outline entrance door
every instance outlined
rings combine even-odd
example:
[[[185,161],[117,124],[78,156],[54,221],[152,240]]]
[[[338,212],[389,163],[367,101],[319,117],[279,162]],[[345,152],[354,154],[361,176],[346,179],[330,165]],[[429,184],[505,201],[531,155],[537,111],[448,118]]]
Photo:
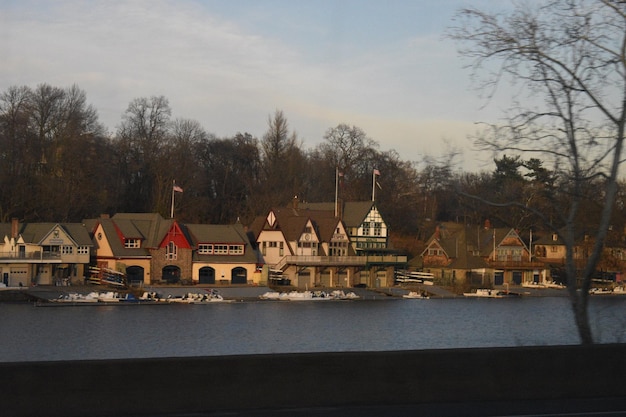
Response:
[[[144,268],[139,266],[130,266],[126,268],[127,280],[131,285],[138,285],[144,283]]]
[[[247,271],[245,268],[241,267],[237,267],[232,270],[231,275],[231,280],[232,284],[247,284]]]
[[[496,271],[494,274],[494,285],[503,285],[504,283],[504,272],[502,271]]]
[[[215,284],[215,269],[211,267],[202,267],[199,271],[199,283],[202,284]]]
[[[522,281],[522,272],[520,271],[513,271],[512,273],[513,283],[516,285],[521,285]]]
[[[167,282],[168,283],[175,283],[179,282],[181,272],[179,267],[173,265],[169,265],[169,266],[164,267],[162,271],[162,280]]]

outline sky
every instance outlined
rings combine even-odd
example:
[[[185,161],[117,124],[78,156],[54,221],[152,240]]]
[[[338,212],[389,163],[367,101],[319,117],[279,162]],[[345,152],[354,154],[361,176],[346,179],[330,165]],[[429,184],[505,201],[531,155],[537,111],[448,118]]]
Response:
[[[100,120],[113,135],[129,103],[137,97],[165,96],[169,101],[173,118],[194,119],[208,132],[223,138],[246,132],[260,139],[268,129],[268,118],[280,109],[307,150],[320,144],[327,130],[342,123],[358,127],[379,144],[379,151],[395,150],[404,161],[422,161],[424,157],[439,158],[453,148],[462,151],[459,168],[465,171],[493,170],[492,155],[478,155],[469,136],[477,131],[476,122],[495,121],[504,103],[486,102],[476,91],[465,61],[457,54],[456,45],[444,36],[459,8],[470,5],[489,10],[502,0],[390,0],[386,2],[370,0],[176,0],[97,1],[58,0],[52,1],[0,0],[0,93],[12,86],[26,85],[33,88],[42,83],[64,88],[75,84],[86,92],[88,103],[96,108]]]

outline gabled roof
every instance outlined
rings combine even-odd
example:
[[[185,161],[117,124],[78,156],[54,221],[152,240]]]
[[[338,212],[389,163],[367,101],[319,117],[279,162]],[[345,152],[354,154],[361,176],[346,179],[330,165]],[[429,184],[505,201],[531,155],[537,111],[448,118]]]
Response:
[[[375,203],[371,201],[359,201],[355,202],[344,202],[341,207],[342,219],[344,223],[347,227],[359,227],[363,222],[370,211],[375,207]],[[306,209],[322,211],[328,211],[334,214],[335,208],[335,202],[321,202],[319,203],[300,203],[299,205],[302,209]]]
[[[183,226],[187,229],[192,240],[191,242],[196,248],[198,244],[205,243],[249,243],[245,232],[241,224],[226,225],[204,224],[186,224]]]
[[[335,231],[341,222],[338,218],[322,218],[317,221],[319,235],[321,241],[326,242],[330,242],[332,239]]]
[[[110,218],[106,217],[100,218],[98,220],[107,237],[113,255],[120,257],[143,257],[150,256],[149,249],[157,248],[165,235],[173,223],[172,219],[165,219],[157,213],[120,213]],[[126,248],[124,239],[141,239],[141,248]]]
[[[304,209],[289,207],[284,207],[280,208],[274,208],[270,211],[275,215],[276,219],[274,226],[270,226],[267,222],[267,216],[260,216],[256,218],[250,226],[250,228],[257,239],[263,230],[280,230],[288,241],[297,241],[300,237],[309,221],[310,221],[315,232],[321,239],[320,232],[320,222],[328,222],[337,224],[339,219],[335,217],[333,211]]]
[[[431,247],[434,245],[441,247],[451,261],[448,268],[467,269],[475,269],[487,267],[487,259],[492,254],[494,249],[502,245],[504,240],[508,237],[514,237],[520,239],[520,244],[525,245],[514,230],[509,228],[491,228],[487,229],[480,226],[468,226],[451,222],[440,224],[435,232],[430,238],[422,255]]]
[[[47,235],[51,233],[54,228],[58,226],[66,233],[77,246],[91,246],[93,245],[87,229],[82,223],[55,223],[46,222],[42,223],[18,223],[18,235],[22,236],[25,243],[32,244],[39,244]],[[11,237],[11,233],[12,223],[0,223],[0,236],[6,236]]]
[[[235,263],[239,264],[250,263],[257,263],[256,252],[252,250],[250,242],[242,225],[238,223],[231,225],[193,224],[186,224],[182,226],[187,231],[195,250],[199,244],[239,244],[244,245],[244,252],[242,256],[224,255],[205,255],[194,252],[194,260],[215,262],[220,263]]]

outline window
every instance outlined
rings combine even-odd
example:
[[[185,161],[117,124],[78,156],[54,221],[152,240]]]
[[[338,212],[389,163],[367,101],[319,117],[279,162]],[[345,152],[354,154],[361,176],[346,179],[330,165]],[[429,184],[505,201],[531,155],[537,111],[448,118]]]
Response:
[[[211,244],[199,244],[198,247],[198,253],[201,254],[212,254],[213,252],[213,245]]]
[[[243,245],[230,245],[229,248],[229,254],[232,255],[241,255],[244,253],[244,249]]]
[[[370,234],[370,223],[368,222],[364,222],[362,226],[363,228],[363,235],[365,236],[369,236]]]
[[[373,231],[373,235],[376,236],[381,236],[382,232],[382,226],[380,222],[374,222],[373,225],[374,230]]]
[[[520,249],[513,249],[512,252],[512,261],[517,262],[521,262],[522,260],[522,250]]]
[[[140,248],[141,239],[134,239],[128,238],[130,239],[125,239],[125,248]]]
[[[284,254],[283,242],[281,240],[279,247],[279,256],[283,256]]]
[[[330,242],[329,247],[330,256],[346,256],[347,254],[347,242]]]
[[[71,246],[62,246],[62,254],[73,254],[74,252],[73,247]]]
[[[166,249],[166,259],[171,260],[176,260],[177,258],[177,248],[176,244],[172,241],[171,241],[167,244]]]
[[[80,254],[89,254],[89,247],[87,246],[79,246],[77,250],[77,253]]]
[[[228,254],[228,245],[214,245],[214,254],[219,255],[224,255]]]

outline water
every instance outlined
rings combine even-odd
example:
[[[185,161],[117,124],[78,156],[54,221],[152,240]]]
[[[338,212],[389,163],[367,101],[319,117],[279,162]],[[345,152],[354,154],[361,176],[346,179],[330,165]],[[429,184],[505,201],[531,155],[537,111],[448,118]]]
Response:
[[[0,304],[0,362],[49,360],[166,357],[269,353],[351,351],[369,351],[576,344],[578,339],[568,300],[564,297],[524,297],[520,299],[450,299],[332,302],[255,302],[203,305],[44,307],[35,307],[29,304]],[[595,337],[602,343],[623,342],[626,338],[626,297],[598,297],[591,300],[591,319]]]

